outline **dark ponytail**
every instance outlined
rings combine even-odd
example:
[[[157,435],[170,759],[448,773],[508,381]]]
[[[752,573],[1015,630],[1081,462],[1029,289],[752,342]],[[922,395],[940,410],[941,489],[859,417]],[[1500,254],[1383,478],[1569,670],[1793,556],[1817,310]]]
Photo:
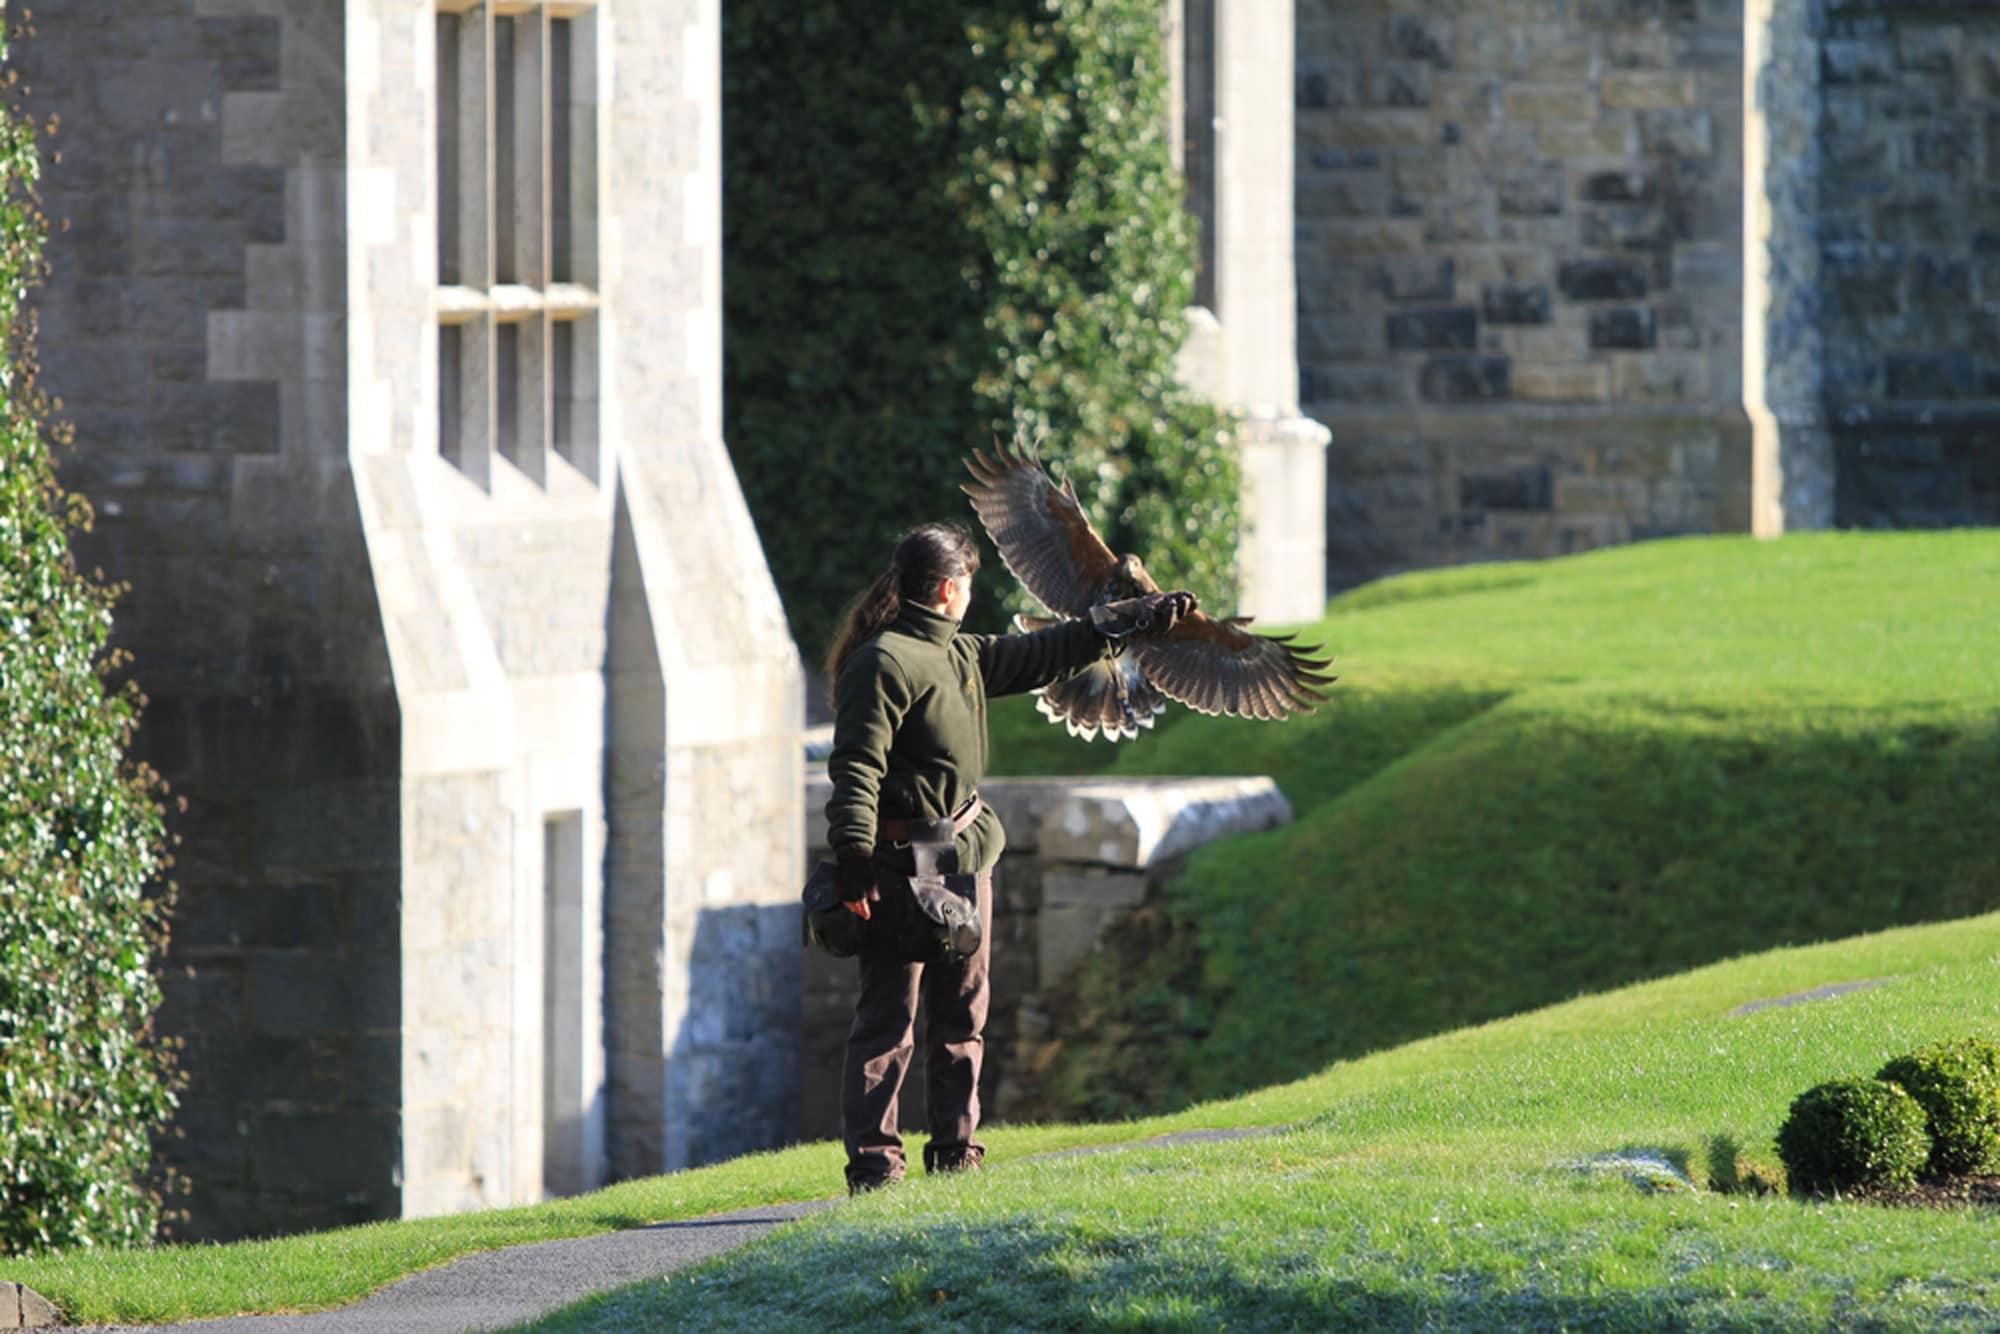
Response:
[[[825,661],[828,695],[831,703],[841,668],[853,651],[897,618],[906,599],[927,605],[939,583],[947,577],[964,583],[980,568],[980,555],[970,533],[956,524],[929,523],[910,530],[900,539],[888,568],[847,605]]]

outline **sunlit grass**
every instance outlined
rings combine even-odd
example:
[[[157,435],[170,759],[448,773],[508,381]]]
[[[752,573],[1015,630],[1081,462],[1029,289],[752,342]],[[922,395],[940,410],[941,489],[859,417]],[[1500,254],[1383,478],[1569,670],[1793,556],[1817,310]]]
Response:
[[[705,1269],[606,1295],[536,1327],[543,1329],[1072,1328],[1937,1327],[1990,1328],[2000,1317],[2000,1263],[1993,1212],[1931,1213],[1712,1190],[1752,1170],[1779,1175],[1772,1138],[1792,1096],[1829,1075],[1875,1069],[1885,1057],[1942,1036],[2000,1032],[2000,915],[1738,961],[1341,1063],[1314,1077],[1202,1111],[1206,1119],[1296,1126],[1285,1134],[1219,1144],[999,1165],[980,1179],[918,1183],[795,1226]],[[1655,1193],[1590,1160],[1641,1150],[1680,1164],[1694,1188]],[[1859,979],[1882,984],[1831,999],[1735,1015],[1743,1003]]]

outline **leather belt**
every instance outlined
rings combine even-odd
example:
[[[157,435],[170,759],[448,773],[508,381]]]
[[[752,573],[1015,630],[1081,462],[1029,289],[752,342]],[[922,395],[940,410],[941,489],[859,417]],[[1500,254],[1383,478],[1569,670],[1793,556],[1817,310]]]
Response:
[[[982,798],[976,792],[948,819],[931,820],[911,819],[882,819],[878,821],[877,844],[950,843],[976,820],[984,808]]]

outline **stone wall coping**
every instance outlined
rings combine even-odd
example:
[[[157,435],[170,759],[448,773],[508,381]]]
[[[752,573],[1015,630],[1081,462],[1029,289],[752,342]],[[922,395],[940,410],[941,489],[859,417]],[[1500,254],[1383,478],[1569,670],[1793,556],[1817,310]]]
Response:
[[[992,778],[981,784],[981,793],[1007,827],[1010,853],[1035,852],[1045,861],[1145,870],[1219,838],[1274,828],[1292,820],[1292,807],[1268,775],[1214,777],[1104,777]],[[807,847],[817,850],[826,847],[826,823],[823,808],[832,788],[823,771],[813,771],[807,781]]]

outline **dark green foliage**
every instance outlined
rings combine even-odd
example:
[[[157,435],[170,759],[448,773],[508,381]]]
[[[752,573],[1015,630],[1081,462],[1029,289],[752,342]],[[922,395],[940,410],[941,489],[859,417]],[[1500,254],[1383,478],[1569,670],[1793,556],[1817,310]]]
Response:
[[[1776,1140],[1794,1194],[1816,1194],[1910,1184],[1929,1157],[1931,1146],[1922,1106],[1901,1086],[1878,1079],[1846,1077],[1815,1086],[1794,1100]]]
[[[1173,377],[1191,286],[1193,238],[1168,150],[1159,8],[1149,0],[993,0],[989,3],[868,7],[823,0],[733,0],[724,8],[726,436],[797,639],[816,658],[843,603],[881,570],[896,535],[918,521],[972,517],[961,492],[962,457],[1000,435],[1045,433],[1044,458],[1067,475],[1112,547],[1139,551],[1162,584],[1194,588],[1218,611],[1233,601],[1238,471],[1223,417],[1182,390]],[[982,579],[971,623],[995,628],[1006,579]]]
[[[78,574],[69,552],[68,533],[89,511],[56,484],[42,427],[46,406],[35,387],[31,316],[23,304],[26,286],[38,276],[44,223],[35,202],[38,163],[33,123],[17,113],[0,112],[0,324],[6,331],[7,362],[0,394],[0,786],[0,1156],[0,1254],[148,1240],[160,1208],[145,1183],[153,1133],[173,1106],[168,1058],[150,1032],[160,993],[149,962],[164,933],[164,903],[143,889],[162,865],[162,824],[151,777],[123,759],[139,703],[135,691],[105,686],[111,593]]]
[[[1924,1108],[1934,1145],[1928,1165],[1931,1174],[2000,1173],[2000,1044],[1983,1038],[1969,1037],[1932,1044],[1890,1061],[1878,1073],[1878,1078],[1902,1086]]]

